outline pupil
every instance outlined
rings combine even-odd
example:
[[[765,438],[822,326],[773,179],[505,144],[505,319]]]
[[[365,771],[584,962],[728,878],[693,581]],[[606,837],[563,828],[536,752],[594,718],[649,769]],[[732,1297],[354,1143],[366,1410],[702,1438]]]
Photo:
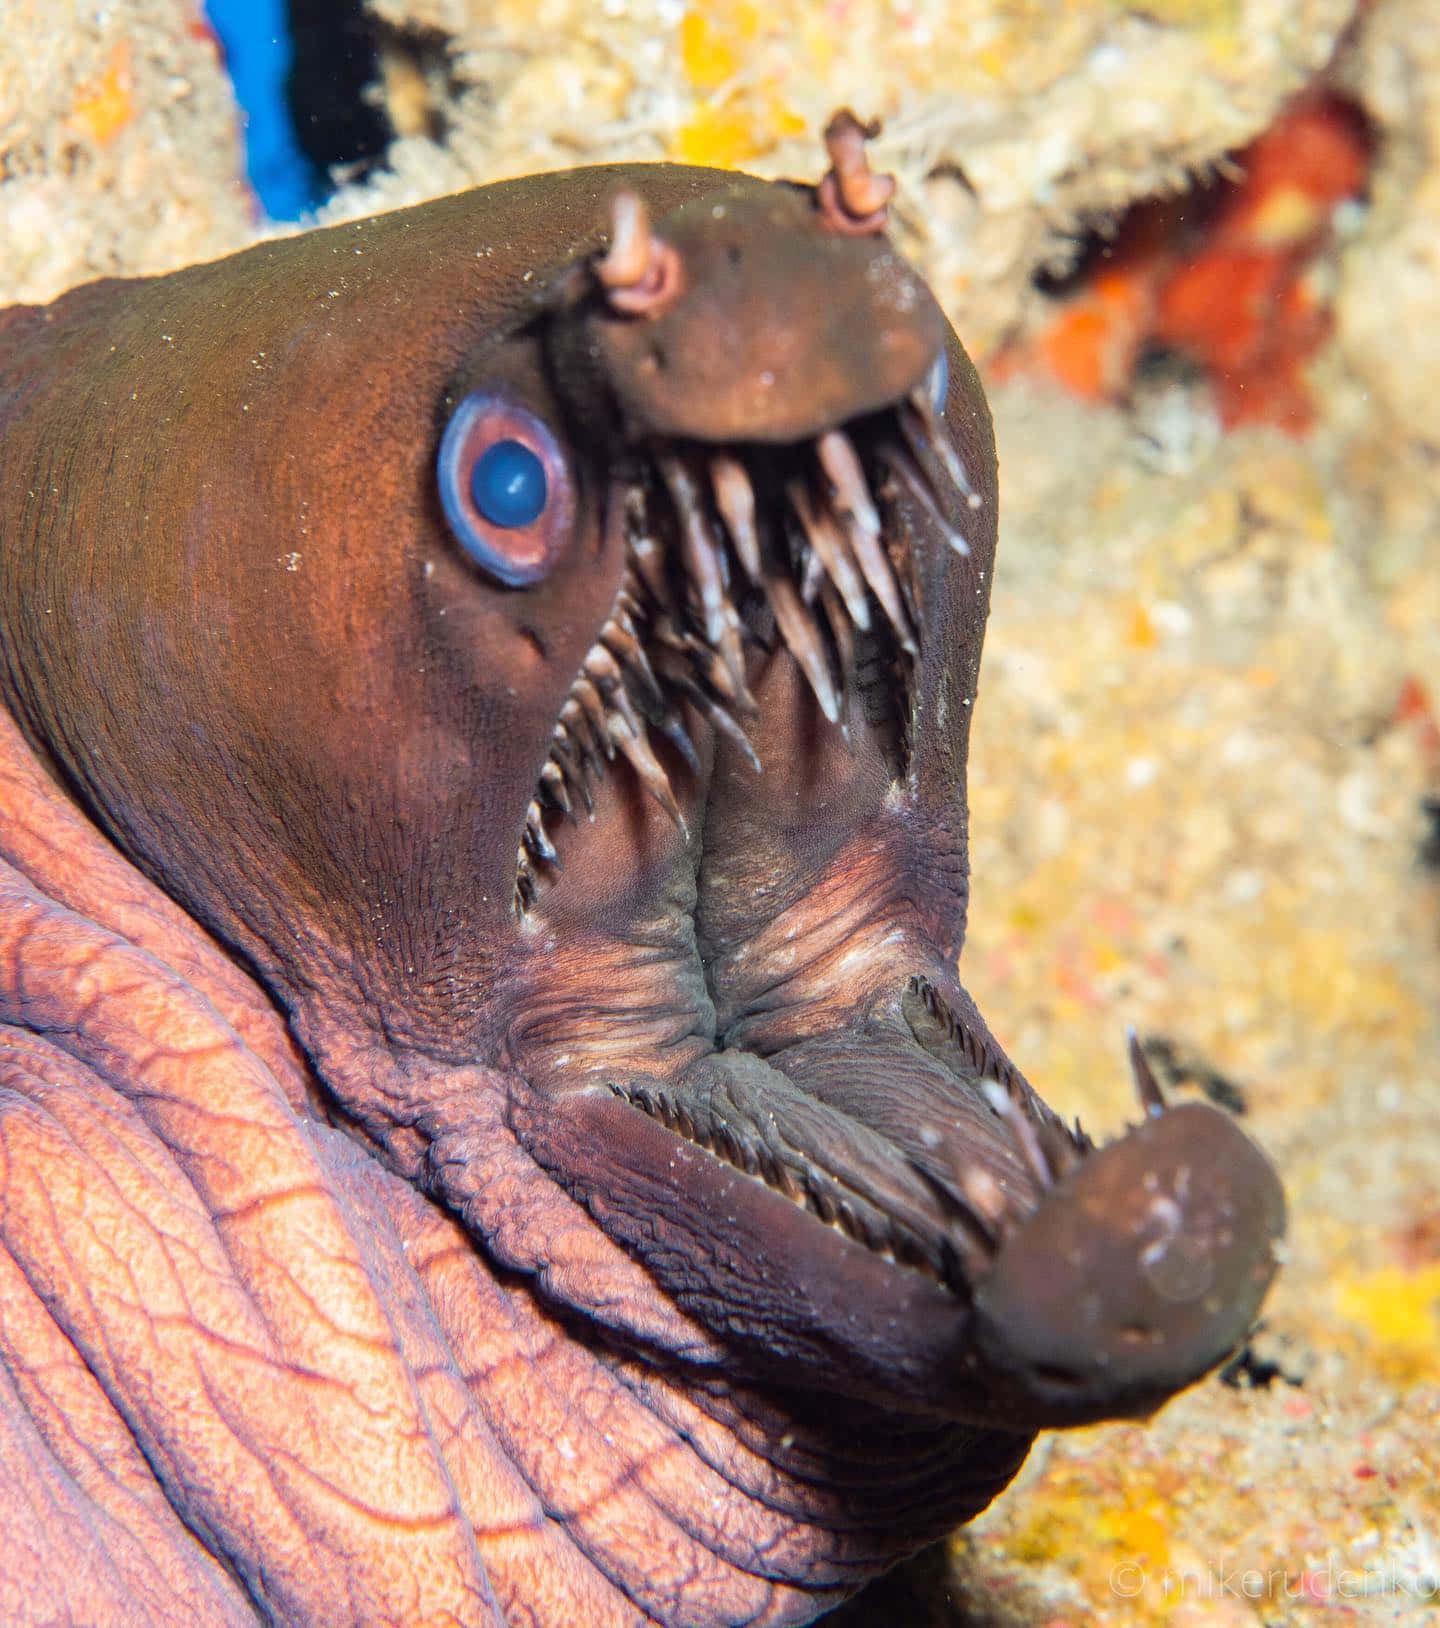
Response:
[[[531,524],[544,511],[547,495],[546,475],[541,459],[528,447],[515,439],[497,441],[485,451],[475,463],[471,480],[472,497],[479,512],[491,524],[505,528],[517,528]]]

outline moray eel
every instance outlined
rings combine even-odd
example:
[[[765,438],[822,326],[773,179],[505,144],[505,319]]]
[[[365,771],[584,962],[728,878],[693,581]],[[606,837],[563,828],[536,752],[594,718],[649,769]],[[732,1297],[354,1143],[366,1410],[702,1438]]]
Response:
[[[956,976],[967,906],[966,755],[996,539],[996,462],[981,384],[927,289],[884,237],[889,182],[867,169],[860,125],[839,115],[819,188],[669,166],[596,167],[496,185],[147,280],[103,282],[0,317],[0,860],[0,1467],[7,1518],[0,1610],[6,1621],[712,1625],[804,1623],[982,1508],[1016,1472],[1037,1429],[1150,1412],[1242,1341],[1273,1271],[1284,1201],[1265,1157],[1214,1108],[1163,1105],[1138,1056],[1142,1122],[1100,1148],[1043,1104],[991,1035]]]

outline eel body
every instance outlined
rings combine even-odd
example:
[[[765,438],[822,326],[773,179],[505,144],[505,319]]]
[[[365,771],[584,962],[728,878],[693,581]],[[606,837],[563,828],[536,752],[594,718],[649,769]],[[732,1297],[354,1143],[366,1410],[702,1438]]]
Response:
[[[718,1625],[804,1623],[983,1507],[1017,1470],[1037,1429],[1150,1412],[1242,1341],[1272,1273],[1284,1202],[1266,1159],[1215,1109],[1162,1104],[1140,1068],[1142,1123],[1100,1148],[1045,1106],[991,1035],[957,978],[967,899],[965,764],[996,538],[996,459],[980,382],[924,284],[883,237],[886,189],[842,116],[820,188],[665,166],[598,167],[497,185],[148,280],[103,282],[0,317],[0,1482],[8,1515],[0,1594],[4,1621]]]

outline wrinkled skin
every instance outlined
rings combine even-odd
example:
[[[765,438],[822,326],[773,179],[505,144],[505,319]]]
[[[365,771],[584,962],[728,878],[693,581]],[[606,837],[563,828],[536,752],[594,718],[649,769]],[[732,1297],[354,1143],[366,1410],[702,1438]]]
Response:
[[[1270,1275],[1284,1208],[1269,1165],[1219,1113],[1187,1105],[1097,1152],[1063,1128],[1002,1054],[956,979],[966,909],[965,754],[995,547],[995,459],[980,385],[926,290],[880,238],[828,233],[807,190],[664,167],[582,171],[497,186],[150,281],[93,285],[43,310],[0,312],[0,859],[0,1478],[9,1515],[0,1596],[5,1621],[746,1624],[804,1622],[981,1508],[1015,1472],[1037,1427],[1148,1412],[1242,1339]],[[555,731],[637,565],[623,506],[643,492],[680,623],[705,620],[680,565],[684,478],[726,451],[773,471],[843,425],[864,456],[915,639],[879,615],[847,672],[844,632],[824,632],[818,677],[776,632],[780,589],[740,593],[731,649],[754,705],[733,704],[762,768],[673,673],[637,745],[570,775],[590,725]],[[483,397],[554,436],[547,514],[510,587],[465,549],[437,494],[437,446],[459,403]],[[619,186],[638,192],[683,266],[683,287],[642,315],[612,309],[592,270]],[[885,478],[876,454],[947,349],[949,385],[923,480]],[[560,784],[576,818],[547,803],[527,836],[536,786]],[[639,630],[657,666],[664,658],[653,606]],[[943,483],[947,456],[975,495]]]

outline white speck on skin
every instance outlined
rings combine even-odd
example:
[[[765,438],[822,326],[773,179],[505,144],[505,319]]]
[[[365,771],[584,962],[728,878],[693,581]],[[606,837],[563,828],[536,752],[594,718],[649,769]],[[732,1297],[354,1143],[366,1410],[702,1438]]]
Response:
[[[1141,756],[1130,760],[1125,769],[1125,777],[1127,784],[1136,789],[1144,788],[1154,782],[1158,773],[1158,766],[1154,758]]]

